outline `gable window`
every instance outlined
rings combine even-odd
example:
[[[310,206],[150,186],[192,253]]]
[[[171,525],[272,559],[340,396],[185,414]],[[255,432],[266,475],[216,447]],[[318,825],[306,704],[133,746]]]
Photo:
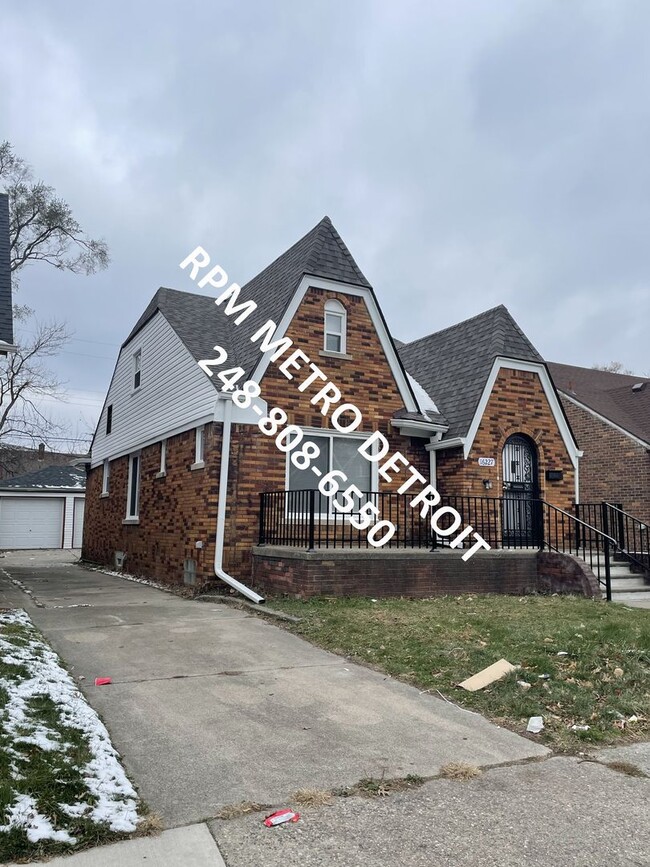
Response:
[[[200,426],[195,429],[195,460],[191,467],[192,470],[204,467],[204,427]]]
[[[107,496],[109,492],[110,463],[108,459],[105,459],[103,463],[102,488],[102,496]]]
[[[134,389],[138,389],[141,384],[141,374],[142,352],[143,351],[139,350],[133,355],[133,359]]]
[[[328,434],[313,434],[306,432],[306,439],[318,446],[320,452],[307,469],[299,469],[292,463],[288,454],[288,466],[287,487],[288,491],[317,490],[320,478],[332,470],[341,470],[347,475],[347,481],[344,487],[353,484],[364,494],[372,491],[372,472],[373,464],[357,451],[364,440],[360,437],[347,437]],[[326,514],[331,510],[330,499],[317,492],[316,497],[316,513]],[[355,497],[355,512],[363,501],[359,498]],[[313,468],[319,469],[320,475],[315,473]]]
[[[129,462],[129,470],[127,500],[127,519],[137,520],[139,516],[139,493],[140,471],[140,454],[130,455]]]
[[[325,304],[324,327],[324,351],[338,353],[342,354],[346,352],[346,321],[347,317],[345,308],[341,303],[335,300],[328,300]]]
[[[113,405],[109,405],[107,408],[106,419],[106,435],[110,435],[112,428]]]

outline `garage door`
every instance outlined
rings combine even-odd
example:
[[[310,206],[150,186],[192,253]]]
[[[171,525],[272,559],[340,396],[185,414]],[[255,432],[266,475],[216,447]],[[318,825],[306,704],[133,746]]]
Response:
[[[65,500],[61,498],[29,497],[1,497],[0,502],[0,548],[7,549],[52,548],[62,548],[63,521]]]
[[[82,544],[85,501],[83,498],[74,498],[74,514],[73,537],[73,548],[81,548]]]

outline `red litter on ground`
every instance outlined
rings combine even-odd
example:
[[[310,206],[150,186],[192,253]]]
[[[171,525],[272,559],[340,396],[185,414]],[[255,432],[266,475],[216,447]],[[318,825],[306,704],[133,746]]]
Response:
[[[288,809],[280,810],[268,816],[263,820],[263,824],[268,827],[273,827],[288,822],[297,822],[300,818],[300,814]]]
[[[95,686],[100,686],[105,685],[112,684],[112,678],[110,677],[97,677],[94,682]]]

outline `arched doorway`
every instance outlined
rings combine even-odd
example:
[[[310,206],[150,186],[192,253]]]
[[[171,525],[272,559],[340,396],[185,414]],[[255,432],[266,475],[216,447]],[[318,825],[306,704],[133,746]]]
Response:
[[[539,496],[537,448],[534,442],[528,437],[522,434],[516,434],[509,437],[504,444],[502,457],[503,465],[503,540],[505,545],[520,547],[539,545],[540,537],[539,517],[536,505]]]

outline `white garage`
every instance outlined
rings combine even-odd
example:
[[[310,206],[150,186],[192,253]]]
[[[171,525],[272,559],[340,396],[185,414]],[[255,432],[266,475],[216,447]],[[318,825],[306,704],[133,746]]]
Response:
[[[0,550],[81,547],[85,499],[85,471],[76,466],[51,466],[35,472],[0,482]]]

